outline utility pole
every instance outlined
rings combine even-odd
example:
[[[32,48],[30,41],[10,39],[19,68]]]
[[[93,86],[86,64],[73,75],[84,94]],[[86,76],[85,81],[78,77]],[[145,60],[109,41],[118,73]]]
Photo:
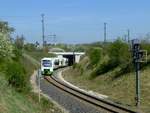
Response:
[[[127,32],[128,39],[128,43],[130,43],[130,30],[129,29],[127,30],[128,34]]]
[[[126,43],[127,41],[127,35],[125,33],[123,41],[124,40]]]
[[[45,45],[45,33],[44,20],[44,14],[41,15],[42,19],[42,22],[41,20],[42,24],[42,36],[43,44],[43,48]]]
[[[104,44],[106,41],[106,27],[107,23],[104,23]]]

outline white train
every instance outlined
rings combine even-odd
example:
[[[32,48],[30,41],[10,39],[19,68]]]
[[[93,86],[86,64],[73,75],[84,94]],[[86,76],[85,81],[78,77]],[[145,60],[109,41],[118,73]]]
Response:
[[[68,66],[68,59],[66,58],[59,58],[56,57],[52,58],[42,58],[41,61],[41,74],[44,75],[52,75],[54,70],[55,69],[59,69],[57,68]]]

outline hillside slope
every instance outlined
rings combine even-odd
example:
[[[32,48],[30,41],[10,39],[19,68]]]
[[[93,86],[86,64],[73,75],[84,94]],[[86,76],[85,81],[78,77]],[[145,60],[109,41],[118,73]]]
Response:
[[[63,113],[63,111],[51,102],[47,98],[43,97],[42,96],[40,104],[38,101],[38,97],[36,93],[35,95],[30,89],[29,92],[19,92],[15,90],[16,89],[11,86],[12,85],[8,85],[8,83],[5,77],[5,72],[2,71],[2,67],[1,65],[0,80],[0,84],[1,82],[0,89],[0,113]],[[24,54],[21,60],[21,64],[25,67],[26,75],[27,78],[30,78],[31,74],[33,73],[34,69],[37,69],[39,64],[37,60],[26,54]],[[30,84],[29,81],[28,84]]]
[[[105,95],[108,95],[110,99],[119,103],[130,106],[134,108],[135,108],[135,73],[133,72],[127,73],[117,77],[115,73],[118,68],[116,68],[106,73],[100,75],[94,78],[91,78],[91,73],[93,70],[89,68],[88,69],[89,59],[86,57],[84,57],[79,64],[77,64],[68,70],[63,73],[65,79],[73,84],[74,84],[81,88],[94,91]],[[149,84],[150,78],[149,74],[150,72],[150,68],[149,64],[148,66],[141,70],[141,106],[142,110],[148,113],[150,112],[150,107],[149,109],[150,103],[150,95],[149,97],[150,91],[150,82]]]

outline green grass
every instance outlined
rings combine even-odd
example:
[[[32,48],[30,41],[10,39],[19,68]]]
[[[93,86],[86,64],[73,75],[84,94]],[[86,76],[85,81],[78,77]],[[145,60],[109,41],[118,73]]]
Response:
[[[21,93],[16,92],[12,87],[9,87],[5,79],[3,74],[1,72],[0,75],[0,84],[1,82],[0,89],[0,113],[55,113],[53,112],[58,113],[62,113],[62,111],[56,107],[53,103],[49,102],[50,101],[44,98],[41,101],[41,103],[38,103],[38,99],[36,95],[32,93],[31,93],[27,95],[25,95]]]
[[[40,60],[44,57],[55,57],[55,55],[50,53],[43,52],[39,51],[35,51],[29,52],[26,51],[25,53],[26,53],[35,59],[40,62]]]
[[[85,69],[82,75],[81,74],[81,67],[82,63],[86,65],[85,61],[88,62],[85,60],[80,63],[80,67],[78,70],[77,68],[68,70],[65,72],[63,74],[66,80],[84,89],[91,90],[92,90],[101,94],[108,95],[111,100],[122,103],[122,104],[131,106],[131,107],[135,108],[135,99],[134,101],[135,95],[135,73],[133,72],[127,74],[123,74],[123,75],[117,78],[115,77],[115,73],[118,68],[115,69],[111,71],[101,75],[93,79],[91,79],[90,74],[93,71],[89,69]],[[150,92],[149,88],[150,89],[150,67],[148,66],[143,70],[141,72],[141,107],[144,112],[149,113],[150,113]]]
[[[17,92],[14,88],[9,85],[5,79],[5,70],[3,73],[3,67],[5,67],[2,62],[0,65],[0,101],[0,113],[62,113],[64,112],[49,100],[46,98],[42,96],[41,97],[41,101],[39,104],[38,99],[38,94],[31,92],[30,87],[31,86],[29,81],[30,79],[30,77],[35,69],[38,69],[39,65],[40,65],[38,61],[31,56],[27,54],[23,54],[23,57],[21,57],[20,62],[22,64],[26,71],[26,77],[28,80],[27,85],[28,83],[29,89],[27,92]],[[40,58],[38,57],[43,56],[41,55],[37,57]],[[38,54],[40,54],[39,52]]]

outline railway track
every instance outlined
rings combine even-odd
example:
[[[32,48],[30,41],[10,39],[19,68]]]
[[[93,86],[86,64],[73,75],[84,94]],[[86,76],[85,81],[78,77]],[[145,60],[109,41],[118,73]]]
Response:
[[[82,91],[70,86],[67,84],[58,79],[54,76],[46,76],[45,79],[52,84],[62,90],[74,96],[87,102],[95,106],[103,109],[109,112],[118,113],[136,113],[136,111],[134,111],[128,108],[115,103],[111,101],[106,100],[98,98],[98,97],[91,95],[88,94]]]

